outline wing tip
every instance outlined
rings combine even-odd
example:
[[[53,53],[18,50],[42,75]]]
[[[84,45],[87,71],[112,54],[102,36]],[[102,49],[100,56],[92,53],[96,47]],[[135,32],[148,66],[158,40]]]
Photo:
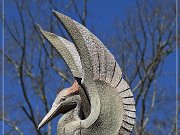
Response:
[[[68,18],[69,18],[69,17],[65,15],[54,10],[52,10],[53,15],[63,23],[64,20]]]

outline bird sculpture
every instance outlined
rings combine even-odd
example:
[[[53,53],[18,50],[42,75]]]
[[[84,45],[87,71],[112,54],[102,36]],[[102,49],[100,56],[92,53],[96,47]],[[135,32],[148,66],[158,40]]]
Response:
[[[39,28],[42,35],[47,39],[63,58],[70,69],[75,79],[74,84],[69,88],[64,89],[60,91],[55,100],[50,110],[40,123],[38,129],[39,129],[59,114],[63,114],[58,123],[57,130],[57,135],[128,135],[132,132],[135,122],[135,104],[132,91],[129,86],[126,82],[122,77],[122,73],[120,68],[114,57],[98,38],[82,25],[77,22],[73,20],[69,17],[57,12],[58,11],[53,11],[53,13],[56,17],[62,24],[65,28],[72,39],[73,43],[61,37],[49,32],[44,31],[41,27]]]

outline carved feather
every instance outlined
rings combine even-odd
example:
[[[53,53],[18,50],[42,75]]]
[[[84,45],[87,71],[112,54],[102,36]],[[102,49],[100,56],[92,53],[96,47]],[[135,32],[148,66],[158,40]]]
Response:
[[[53,46],[63,58],[71,70],[72,74],[76,77],[77,77],[81,78],[82,76],[82,72],[81,74],[82,68],[80,58],[78,53],[74,45],[69,41],[61,37],[49,32],[44,31],[41,27],[39,27],[40,31],[42,34]]]

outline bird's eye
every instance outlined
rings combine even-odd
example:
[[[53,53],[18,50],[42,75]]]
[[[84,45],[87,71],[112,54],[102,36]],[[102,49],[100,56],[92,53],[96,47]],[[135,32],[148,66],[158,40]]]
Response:
[[[61,99],[63,101],[67,98],[63,96]]]

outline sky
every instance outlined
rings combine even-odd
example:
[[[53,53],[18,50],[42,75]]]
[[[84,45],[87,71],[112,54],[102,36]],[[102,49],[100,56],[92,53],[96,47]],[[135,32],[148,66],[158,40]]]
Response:
[[[125,19],[127,13],[129,8],[130,8],[135,4],[135,0],[97,0],[92,0],[91,4],[89,6],[90,12],[89,10],[90,15],[87,26],[88,28],[95,27],[96,29],[96,34],[100,40],[105,41],[103,34],[108,33],[113,34],[112,28],[113,29],[114,18],[118,18],[121,20]],[[167,93],[165,94],[170,94],[175,96],[175,83],[176,77],[175,79],[176,62],[175,53],[171,53],[173,54],[169,55],[164,63],[163,72],[162,70],[162,75],[158,80],[159,85],[163,85],[166,86],[167,84],[169,90],[165,92]],[[13,5],[11,5],[7,3],[5,3],[5,16],[6,14],[8,19],[15,18],[16,18],[17,13],[16,12],[18,11],[15,11]],[[18,87],[10,86],[11,85],[11,81],[7,79],[7,81],[5,84],[5,94],[7,94],[11,93],[12,87],[14,92],[18,89]],[[5,42],[5,50],[6,48],[6,40]],[[3,30],[0,30],[1,34]],[[169,79],[164,79],[164,78],[168,78]],[[0,41],[2,41],[1,37]],[[175,104],[172,105],[175,106]],[[170,76],[168,75],[171,74]]]

